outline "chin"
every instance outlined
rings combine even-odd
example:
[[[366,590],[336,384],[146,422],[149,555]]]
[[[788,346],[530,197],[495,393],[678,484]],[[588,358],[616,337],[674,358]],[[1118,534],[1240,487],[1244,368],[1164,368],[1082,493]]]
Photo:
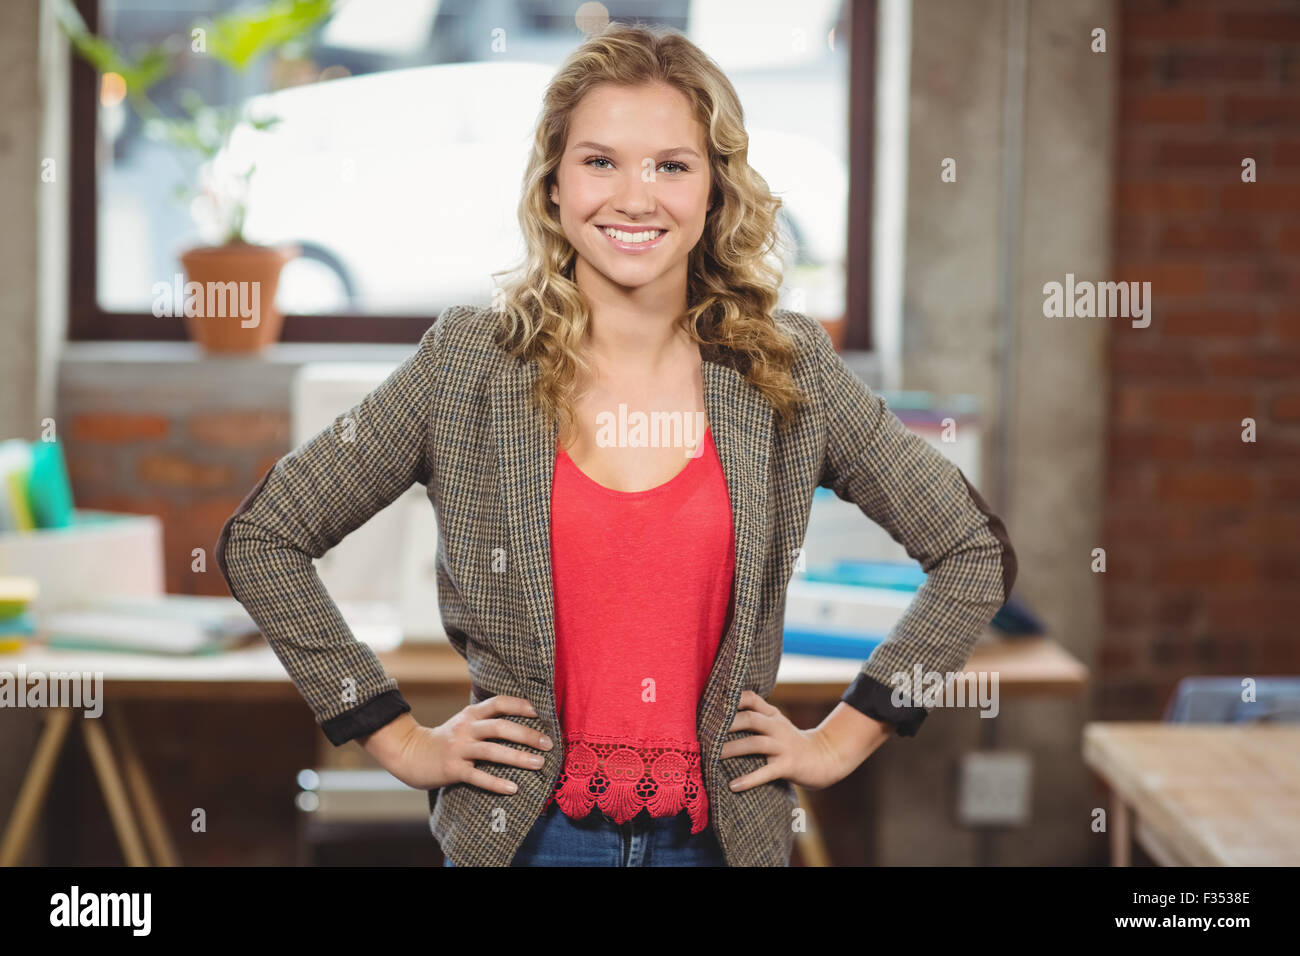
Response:
[[[609,282],[624,288],[632,289],[651,284],[662,276],[663,272],[637,268],[596,268]]]

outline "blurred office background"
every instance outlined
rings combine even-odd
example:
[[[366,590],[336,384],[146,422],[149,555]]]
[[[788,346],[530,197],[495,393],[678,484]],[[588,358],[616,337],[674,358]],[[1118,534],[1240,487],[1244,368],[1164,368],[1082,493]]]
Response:
[[[823,833],[837,862],[893,864],[1079,864],[1104,862],[1107,847],[1087,825],[1105,793],[1080,757],[1086,720],[1159,720],[1184,676],[1296,673],[1300,514],[1300,7],[1292,0],[818,0],[809,3],[681,0],[584,4],[554,0],[352,0],[302,49],[266,58],[232,79],[195,56],[156,90],[159,103],[192,88],[214,103],[257,102],[283,118],[282,128],[240,145],[259,157],[246,230],[254,240],[300,247],[282,278],[283,340],[258,359],[203,356],[177,319],[151,315],[154,287],[180,271],[177,252],[203,235],[207,209],[175,202],[171,190],[197,168],[149,138],[117,88],[71,54],[48,2],[11,0],[0,7],[0,207],[0,437],[35,439],[48,418],[57,423],[78,507],[156,516],[162,524],[165,590],[212,597],[228,593],[209,552],[225,519],[262,474],[303,437],[303,366],[363,361],[378,369],[400,360],[444,306],[491,300],[491,272],[511,266],[520,249],[514,215],[528,135],[548,76],[582,37],[583,17],[637,18],[681,28],[717,60],[743,97],[754,165],[786,201],[783,304],[821,319],[854,369],[920,417],[937,411],[971,423],[971,480],[1005,521],[1020,561],[1016,592],[1090,674],[1084,693],[1008,703],[998,718],[998,743],[1033,763],[1030,809],[1024,823],[981,832],[958,819],[953,768],[988,741],[970,711],[933,711],[917,737],[889,743],[841,787],[871,804],[869,816],[844,799],[825,805]],[[267,863],[293,859],[297,768],[316,765],[323,740],[301,702],[218,709],[157,700],[132,711],[137,738],[165,810],[183,817],[198,792],[226,818],[220,842],[176,830],[186,862]],[[68,751],[49,812],[60,815],[33,854],[59,862],[117,862],[117,848],[85,754]],[[78,0],[90,27],[130,47],[186,31],[196,16],[237,6],[184,0]],[[1043,285],[1067,279],[1151,282],[1150,327],[1121,318],[1045,318]],[[0,813],[8,813],[40,726],[33,714],[0,714]],[[206,571],[194,571],[194,548],[209,549]],[[1257,441],[1242,442],[1243,420],[1254,419]],[[1241,181],[1249,157],[1258,181]]]

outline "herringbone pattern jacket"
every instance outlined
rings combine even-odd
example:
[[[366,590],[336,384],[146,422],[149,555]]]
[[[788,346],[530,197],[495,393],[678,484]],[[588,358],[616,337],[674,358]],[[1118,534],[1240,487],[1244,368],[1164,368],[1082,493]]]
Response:
[[[459,782],[429,793],[431,831],[455,865],[507,865],[542,810],[563,764],[562,736],[553,694],[554,629],[549,550],[549,502],[558,431],[528,400],[537,365],[508,357],[492,342],[493,310],[461,305],[442,312],[411,356],[357,405],[271,467],[228,520],[216,545],[217,561],[234,596],[246,607],[335,745],[377,730],[410,708],[371,650],[353,637],[311,563],[417,482],[425,486],[437,519],[437,579],[441,616],[452,645],[468,661],[473,703],[499,693],[528,698],[539,718],[507,717],[543,731],[556,743],[540,771],[481,761],[480,766],[519,785],[516,794],[501,795]],[[735,794],[726,784],[766,763],[761,753],[720,759],[723,743],[749,734],[728,731],[744,688],[769,696],[781,657],[786,586],[804,540],[814,489],[825,485],[884,528],[927,571],[927,579],[885,643],[875,650],[841,699],[910,737],[927,714],[924,708],[891,702],[895,674],[960,672],[979,634],[1010,593],[1018,565],[1003,524],[953,463],[905,426],[841,360],[819,322],[783,309],[774,316],[799,344],[794,380],[813,401],[782,427],[769,404],[742,376],[738,357],[720,346],[703,349],[703,397],[731,500],[736,542],[733,621],[723,638],[697,714],[702,767],[713,827],[730,865],[787,865],[793,842],[794,789],[782,779]]]

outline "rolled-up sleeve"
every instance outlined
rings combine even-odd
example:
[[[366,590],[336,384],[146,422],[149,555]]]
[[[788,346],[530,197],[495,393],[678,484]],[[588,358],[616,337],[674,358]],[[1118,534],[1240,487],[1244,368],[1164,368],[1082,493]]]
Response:
[[[233,596],[246,608],[311,709],[327,737],[335,746],[378,729],[411,709],[369,646],[355,638],[323,584],[313,562],[416,483],[428,484],[432,465],[428,457],[429,416],[439,384],[446,346],[445,325],[457,308],[444,311],[423,336],[418,348],[362,400],[268,470],[224,524],[215,548],[216,561]]]
[[[875,649],[841,699],[870,717],[893,725],[900,736],[913,736],[928,713],[913,697],[914,675],[951,675],[962,671],[980,634],[1010,594],[1017,572],[1017,560],[1004,524],[952,461],[904,425],[885,403],[843,362],[820,323],[812,322],[826,421],[827,441],[819,484],[860,508],[921,564],[927,578],[885,641]]]

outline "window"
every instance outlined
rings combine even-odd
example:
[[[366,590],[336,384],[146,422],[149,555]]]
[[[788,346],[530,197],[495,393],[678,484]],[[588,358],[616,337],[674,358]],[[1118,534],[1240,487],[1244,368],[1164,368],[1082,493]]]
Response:
[[[583,38],[573,16],[579,4],[554,0],[357,0],[342,4],[301,57],[267,57],[236,78],[200,54],[179,56],[174,74],[149,93],[161,111],[174,116],[181,91],[193,88],[210,103],[249,103],[255,113],[279,117],[274,129],[237,138],[231,149],[256,158],[246,223],[249,241],[294,244],[302,254],[284,270],[278,301],[285,314],[284,341],[415,341],[447,304],[490,302],[492,273],[515,265],[523,249],[515,217],[521,176],[543,89],[557,66]],[[845,270],[845,262],[869,262],[873,0],[662,0],[606,2],[613,18],[664,24],[684,31],[719,63],[740,94],[751,139],[750,160],[784,201],[781,226],[792,242],[781,303],[827,321],[846,316],[844,342],[857,349],[869,346],[868,269]],[[200,243],[201,208],[175,201],[175,187],[196,181],[196,163],[147,136],[133,110],[74,56],[72,122],[71,336],[80,339],[180,339],[183,323],[151,314],[154,287],[180,273],[179,250]],[[127,47],[188,33],[195,20],[239,6],[237,0],[196,3],[168,0],[77,0],[89,28]]]

